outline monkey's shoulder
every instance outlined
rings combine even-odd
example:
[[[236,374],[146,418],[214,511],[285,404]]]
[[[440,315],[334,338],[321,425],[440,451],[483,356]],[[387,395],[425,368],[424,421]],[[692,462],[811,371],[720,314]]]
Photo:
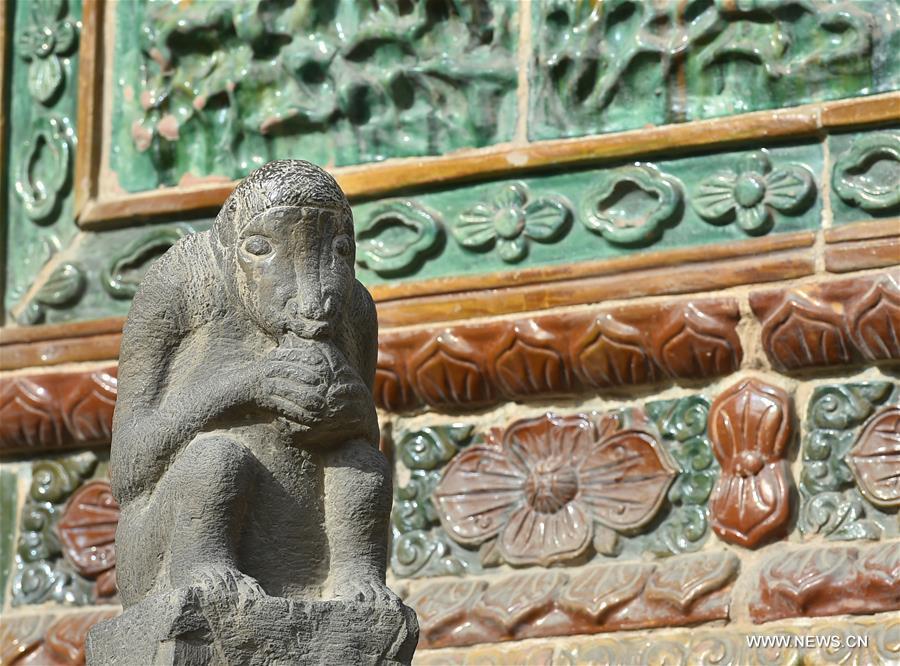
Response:
[[[196,323],[197,317],[219,307],[223,299],[221,271],[216,260],[209,231],[184,236],[175,243],[157,260],[152,264],[143,278],[133,301],[129,319],[164,318],[187,328]]]

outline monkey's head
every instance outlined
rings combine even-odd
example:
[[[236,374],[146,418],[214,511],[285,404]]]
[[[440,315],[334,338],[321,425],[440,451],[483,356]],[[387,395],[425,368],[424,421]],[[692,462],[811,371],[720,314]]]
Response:
[[[355,246],[352,215],[348,201],[333,177],[319,167],[303,160],[278,160],[255,170],[235,188],[217,217],[213,231],[228,290],[243,306],[248,316],[256,325],[275,339],[282,339],[288,332],[304,338],[328,338],[351,297],[355,281]]]

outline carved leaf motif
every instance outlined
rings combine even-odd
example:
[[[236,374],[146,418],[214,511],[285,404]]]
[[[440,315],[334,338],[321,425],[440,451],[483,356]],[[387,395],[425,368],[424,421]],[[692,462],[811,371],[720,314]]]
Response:
[[[53,663],[66,664],[85,664],[85,645],[88,633],[93,626],[99,622],[117,615],[117,611],[104,610],[90,613],[82,613],[65,615],[48,628],[44,638],[46,650],[53,659]]]
[[[683,613],[687,613],[698,600],[721,589],[736,577],[739,567],[739,559],[731,553],[718,553],[707,555],[697,555],[673,561],[670,565],[658,567],[646,585],[645,596],[648,600],[660,601],[673,606]]]
[[[85,280],[83,270],[77,265],[66,262],[53,271],[47,280],[39,289],[34,299],[43,305],[58,306],[68,304],[80,295],[84,287]]]
[[[709,429],[714,453],[722,467],[722,473],[712,493],[710,504],[714,529],[722,539],[751,548],[784,528],[789,517],[788,473],[782,458],[792,433],[790,398],[780,389],[750,378],[733,386],[718,397],[710,408]]]
[[[573,356],[578,360],[575,369],[581,379],[589,386],[600,387],[646,384],[656,382],[658,371],[644,346],[644,335],[638,328],[617,321],[612,314],[606,313],[599,316],[585,334],[573,344]]]
[[[28,67],[28,90],[35,99],[44,104],[48,103],[60,87],[63,81],[63,70],[59,58],[52,56],[45,58],[35,58]]]
[[[639,596],[654,569],[652,564],[628,564],[591,568],[575,574],[560,599],[560,604],[565,608],[588,615],[597,622],[611,611],[622,606]]]
[[[87,577],[93,578],[115,567],[116,562],[115,549],[115,535],[120,513],[119,506],[112,495],[109,483],[105,481],[93,481],[84,485],[75,492],[69,500],[57,527],[64,554],[75,567],[78,572]]]
[[[900,287],[892,276],[886,276],[874,283],[867,293],[849,308],[848,315],[851,336],[857,347],[868,361],[900,359]]]
[[[521,574],[509,576],[489,587],[475,604],[473,610],[475,614],[487,617],[497,622],[511,632],[527,618],[551,607],[567,582],[567,577],[564,573],[556,571],[549,571],[531,574]]]
[[[566,379],[566,369],[560,355],[551,349],[532,346],[517,338],[512,346],[501,354],[495,362],[499,383],[506,395],[513,399],[538,395],[564,394],[568,386]]]
[[[35,658],[41,658],[41,648],[46,629],[53,622],[54,616],[46,614],[26,614],[4,619],[4,623],[0,624],[0,663],[7,664],[15,664],[34,662]]]
[[[604,176],[598,186],[586,196],[582,205],[584,213],[581,219],[587,228],[602,235],[608,241],[624,245],[646,245],[658,240],[666,227],[677,222],[683,196],[680,182],[675,178],[662,172],[652,164],[638,164],[633,166],[622,167]],[[639,205],[637,192],[643,193]],[[654,202],[648,207],[646,203],[647,198]]]
[[[832,188],[847,203],[858,206],[868,211],[880,211],[894,208],[900,204],[900,190],[897,186],[898,173],[900,173],[900,134],[889,132],[864,134],[855,140],[849,149],[839,157],[835,164],[832,176]]]
[[[666,319],[652,331],[653,354],[657,362],[670,376],[680,379],[693,379],[706,378],[734,372],[741,364],[742,348],[735,329],[738,316],[736,310],[728,314],[705,312],[692,302],[674,308]]]
[[[478,361],[483,358],[481,353],[449,329],[439,335],[430,343],[410,360],[410,374],[414,379],[416,392],[431,406],[453,407],[468,406],[489,403],[493,397],[491,387],[484,376],[483,369]]]
[[[117,380],[115,376],[98,370],[79,382],[65,396],[62,401],[63,417],[70,433],[80,441],[91,441],[110,440],[112,419],[117,395]]]
[[[857,551],[853,549],[827,548],[810,548],[810,549],[794,553],[789,557],[780,556],[764,569],[765,584],[781,598],[791,604],[800,612],[807,609],[816,596],[822,593],[827,597],[827,592],[834,589],[838,583],[847,577],[857,556]]]
[[[804,297],[801,292],[790,292],[785,294],[781,305],[764,320],[762,328],[762,338],[764,349],[775,367],[783,372],[810,366],[819,366],[846,363],[852,360],[843,317],[839,312],[825,305]]]
[[[510,514],[524,501],[524,486],[528,473],[494,446],[473,446],[454,458],[447,467],[443,477],[434,494],[434,500],[445,528],[453,538],[462,543],[473,545],[480,543],[498,534],[505,526]]]
[[[884,507],[894,507],[900,505],[900,407],[894,406],[883,409],[872,418],[861,432],[848,457],[848,463],[858,484],[866,499],[876,505]]]
[[[397,200],[381,204],[357,228],[357,264],[386,277],[406,274],[414,271],[421,261],[434,247],[443,235],[443,223],[438,215],[413,201]]]
[[[404,350],[399,350],[395,353],[392,349],[392,339],[384,338],[378,346],[378,351],[374,385],[373,390],[373,398],[378,406],[389,411],[396,412],[408,411],[420,404],[404,376],[405,366],[403,359]]]
[[[21,442],[25,442],[28,447],[38,447],[50,444],[57,444],[61,441],[62,423],[54,404],[54,398],[48,389],[35,382],[25,379],[14,379],[3,382],[0,386],[0,442],[11,448],[18,448]]]
[[[762,462],[769,462],[782,458],[792,432],[790,399],[784,391],[755,379],[747,379],[733,386],[723,393],[713,402],[709,416],[709,429],[714,451],[724,471],[728,473],[739,473],[746,461],[741,460],[741,454],[747,452],[757,452]]]
[[[426,585],[408,599],[408,605],[415,609],[423,633],[429,634],[438,630],[445,626],[451,626],[466,614],[473,603],[487,587],[487,582],[476,580],[462,580]]]
[[[637,430],[622,430],[603,440],[589,452],[579,467],[580,499],[590,508],[595,519],[606,526],[621,531],[633,531],[643,526],[655,516],[664,500],[668,489],[678,472],[678,468],[655,437],[648,433]]]
[[[554,347],[555,340],[554,336],[543,330],[533,321],[515,324],[510,334],[503,342],[501,347],[502,351],[493,363],[498,385],[508,398],[515,399],[538,395],[552,395],[565,393],[570,385],[566,363],[562,356]]]

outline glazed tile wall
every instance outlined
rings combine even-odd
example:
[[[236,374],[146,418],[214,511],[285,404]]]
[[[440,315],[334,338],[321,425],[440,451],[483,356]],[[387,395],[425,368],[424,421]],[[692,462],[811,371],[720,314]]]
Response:
[[[473,3],[334,3],[305,13],[288,3],[182,3],[142,0],[107,4],[111,63],[101,185],[123,197],[226,183],[274,156],[300,156],[334,167],[407,157],[480,155],[509,148],[509,165],[448,184],[435,181],[354,200],[358,276],[375,292],[382,323],[374,395],[396,475],[388,579],[419,614],[422,635],[416,663],[822,663],[893,663],[900,660],[900,485],[900,284],[898,242],[900,134],[894,96],[881,96],[875,121],[855,106],[830,125],[823,105],[805,108],[815,125],[785,136],[757,111],[900,90],[898,7],[888,0],[650,3],[483,0]],[[210,228],[212,208],[168,211],[91,230],[75,225],[73,167],[80,147],[76,131],[78,52],[91,2],[50,0],[11,4],[8,219],[5,303],[14,342],[0,341],[0,465],[0,662],[83,664],[85,633],[98,620],[117,613],[114,536],[119,509],[109,489],[107,464],[121,323],[103,318],[123,316],[148,265],[182,236]],[[670,134],[613,158],[602,151],[615,132],[681,124],[732,115],[713,140],[686,151]],[[828,638],[829,645],[753,647],[747,635]],[[543,146],[569,146],[580,154],[566,165],[527,165]],[[38,323],[63,325],[46,340],[28,338]],[[582,136],[593,144],[552,140]]]
[[[153,0],[117,3],[115,21],[119,35],[142,35],[139,46],[129,39],[116,40],[115,75],[118,85],[114,104],[124,112],[113,118],[111,166],[119,186],[132,192],[212,175],[237,178],[268,160],[299,155],[320,164],[345,165],[397,157],[441,154],[458,148],[483,146],[512,139],[516,121],[518,3],[508,0],[479,1],[466,6],[448,2],[363,4],[350,1],[266,8],[256,1],[247,6],[231,1],[183,6]]]
[[[21,41],[9,60],[8,74],[10,87],[16,92],[11,101],[8,144],[17,148],[10,152],[7,166],[8,184],[4,208],[7,248],[4,264],[4,303],[7,309],[19,301],[31,285],[38,271],[75,236],[77,229],[73,221],[72,181],[77,140],[75,129],[77,100],[78,52],[81,11],[81,0],[51,0],[45,3],[18,2],[14,6],[14,20]],[[84,285],[79,276],[61,280],[23,307],[23,321],[38,321],[45,306],[75,298]]]
[[[809,633],[808,625],[769,625],[787,619],[900,611],[900,545],[897,518],[900,455],[896,449],[900,384],[885,373],[869,369],[844,380],[790,380],[768,373],[745,373],[712,383],[697,391],[673,386],[648,399],[587,399],[509,406],[452,417],[425,414],[384,417],[385,435],[397,465],[390,578],[420,616],[422,658],[434,659],[447,647],[724,622],[719,640],[736,644],[730,663],[741,663],[747,633]],[[8,609],[44,604],[69,622],[91,623],[116,611],[114,534],[119,509],[110,495],[102,449],[4,465],[3,476],[18,475],[16,553],[4,552]],[[863,617],[812,626],[824,635],[858,632],[874,642],[865,648],[875,663],[888,663],[891,624],[877,629]],[[44,613],[45,625],[31,630],[18,619],[9,630],[32,649],[54,649],[53,614]],[[597,637],[596,641],[552,642],[553,649],[602,650],[641,639]],[[448,663],[465,663],[485,647],[463,653],[446,652]],[[678,639],[678,664],[700,643]],[[69,639],[77,655],[87,625]],[[63,609],[94,605],[100,610],[84,615]],[[493,647],[509,664],[514,652]],[[799,652],[813,655],[815,645]]]
[[[900,64],[896,58],[898,6],[889,0],[871,0],[836,4],[821,0],[799,4],[784,0],[760,3],[720,3],[716,2],[656,3],[620,0],[596,4],[549,0],[533,3],[534,44],[529,129],[532,138],[576,136],[713,117],[896,89],[900,80]]]
[[[506,276],[510,282],[518,269],[550,269],[625,260],[645,254],[735,244],[765,237],[777,244],[779,238],[832,225],[891,218],[897,206],[888,200],[896,188],[900,152],[891,147],[900,139],[899,130],[876,130],[789,146],[711,153],[679,159],[623,164],[443,189],[400,198],[393,197],[355,206],[358,278],[369,287],[409,284],[455,277]],[[20,324],[63,322],[125,314],[146,266],[181,236],[209,228],[211,219],[202,219],[79,233],[68,246],[54,252],[54,269],[24,298],[10,300],[11,313]]]
[[[342,165],[397,157],[441,154],[457,148],[482,146],[512,140],[517,122],[516,94],[529,98],[527,125],[531,139],[585,135],[679,122],[893,90],[900,84],[898,9],[890,0],[794,3],[785,0],[746,7],[707,2],[657,4],[622,0],[597,4],[544,1],[521,4],[504,0],[483,0],[464,6],[448,2],[364,5],[347,1],[309,11],[239,9],[238,3],[194,4],[187,8],[153,0],[118,4],[115,17],[118,34],[141,35],[141,41],[117,40],[115,58],[116,91],[110,164],[119,186],[130,192],[210,175],[238,178],[257,164],[281,156],[304,154],[315,162]],[[521,56],[527,60],[529,77],[522,90],[516,74]]]

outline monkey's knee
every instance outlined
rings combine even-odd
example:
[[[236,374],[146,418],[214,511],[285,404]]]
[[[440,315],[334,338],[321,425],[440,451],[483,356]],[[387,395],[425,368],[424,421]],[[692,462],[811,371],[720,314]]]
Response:
[[[166,493],[174,499],[176,511],[181,521],[194,519],[206,522],[218,522],[226,517],[237,518],[248,504],[243,500],[250,494],[257,475],[256,470],[259,464],[251,452],[236,440],[226,436],[208,434],[199,436],[184,448],[177,457],[166,476]]]
[[[364,440],[352,440],[336,451],[326,463],[326,484],[330,485],[343,494],[348,503],[361,504],[373,509],[389,511],[392,498],[392,472],[391,467],[385,456],[376,448]]]
[[[211,434],[203,434],[191,441],[180,453],[173,462],[168,474],[181,482],[188,480],[182,477],[188,477],[193,486],[200,485],[229,486],[240,485],[252,471],[255,461],[253,454],[244,446],[230,437]]]

